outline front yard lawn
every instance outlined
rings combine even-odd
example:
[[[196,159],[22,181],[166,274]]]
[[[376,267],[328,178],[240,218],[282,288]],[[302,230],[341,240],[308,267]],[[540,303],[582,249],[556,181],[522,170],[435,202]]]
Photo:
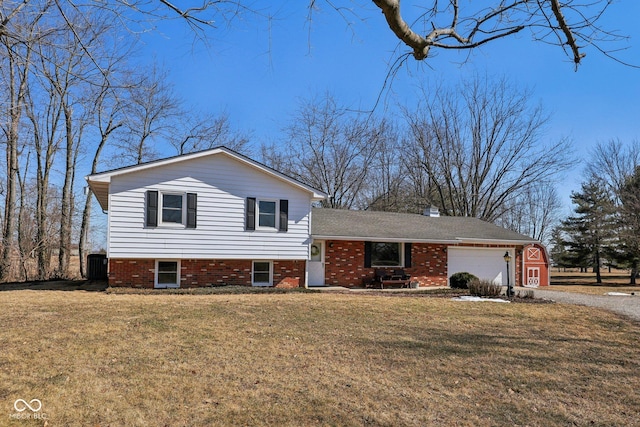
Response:
[[[0,294],[0,425],[97,426],[311,425],[462,426],[634,425],[640,416],[640,325],[601,310],[557,304],[506,304],[457,302],[444,298],[302,293],[243,295],[149,295],[17,290]],[[42,401],[39,417],[17,419],[16,399]]]

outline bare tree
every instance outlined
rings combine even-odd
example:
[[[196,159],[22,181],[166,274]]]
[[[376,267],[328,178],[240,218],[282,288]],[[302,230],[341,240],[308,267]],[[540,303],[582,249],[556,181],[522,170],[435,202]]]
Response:
[[[384,15],[385,24],[399,40],[411,50],[410,54],[417,60],[427,59],[433,50],[470,50],[502,38],[509,37],[526,29],[531,31],[533,39],[559,46],[577,66],[585,56],[585,46],[591,46],[610,57],[613,50],[605,48],[606,42],[616,42],[625,38],[600,26],[600,22],[613,0],[493,0],[486,2],[428,0],[409,5],[401,12],[401,0],[372,0]],[[213,31],[237,21],[243,21],[243,15],[249,14],[268,20],[281,9],[280,4],[256,7],[255,3],[241,0],[193,1],[172,2],[165,0],[150,2],[145,0],[92,2],[79,3],[66,0],[50,1],[52,18],[66,23],[70,32],[76,34],[77,43],[82,47],[87,41],[75,28],[76,22],[68,18],[73,14],[88,15],[97,10],[108,14],[108,21],[120,23],[133,32],[151,30],[162,20],[180,18],[192,29],[195,36],[203,38]],[[46,3],[36,0],[6,0],[0,4],[0,35],[17,40],[22,36],[11,24],[20,16],[30,12],[34,4]],[[329,7],[335,9],[342,18],[347,20],[345,10],[361,19],[368,19],[367,6],[351,0],[325,1]],[[309,17],[318,6],[318,0],[308,0]]]
[[[94,100],[94,107],[91,111],[93,118],[92,122],[97,131],[98,141],[92,158],[90,174],[95,174],[98,170],[98,166],[102,152],[113,133],[124,126],[125,120],[123,113],[124,106],[122,100],[118,97],[117,88],[112,87],[108,78],[105,78],[102,85],[94,87],[93,95],[89,98]],[[90,187],[86,187],[85,197],[80,229],[79,244],[80,276],[86,277],[85,259],[87,248],[87,241],[90,225],[91,212],[93,193]],[[119,61],[114,61],[111,65],[116,65]]]
[[[545,243],[549,242],[553,228],[560,220],[560,212],[562,205],[554,187],[548,183],[540,183],[538,185],[527,188],[511,201],[511,206],[506,209],[504,214],[498,220],[496,223],[504,227],[529,236]]]
[[[485,2],[465,2],[457,0],[443,1],[433,0],[408,5],[412,9],[406,16],[412,16],[412,25],[406,21],[400,8],[400,0],[372,0],[383,12],[388,26],[401,41],[411,49],[412,56],[417,60],[425,60],[433,49],[451,50],[469,50],[496,40],[530,29],[534,39],[560,46],[577,66],[585,56],[584,46],[593,46],[604,53],[609,54],[600,44],[610,41],[619,41],[622,37],[600,27],[599,23],[606,10],[611,5],[611,0],[576,1],[548,0],[531,1],[527,0],[505,0]]]
[[[39,35],[37,26],[46,11],[46,7],[27,17],[16,17],[13,27],[15,34],[20,36],[15,38],[10,37],[0,32],[0,60],[3,64],[0,68],[7,102],[3,107],[2,115],[3,119],[1,124],[6,146],[6,180],[4,213],[2,235],[2,248],[0,260],[0,282],[7,279],[15,242],[16,226],[16,204],[18,189],[18,180],[20,141],[20,134],[19,130],[23,112],[23,107],[28,90],[28,83],[32,62],[32,58],[34,45]]]
[[[462,84],[454,90],[441,87],[425,93],[425,100],[413,109],[405,108],[405,116],[409,126],[409,134],[405,145],[418,157],[421,167],[429,179],[432,201],[447,215],[476,217],[489,221],[495,221],[507,212],[521,193],[537,185],[550,181],[569,165],[571,152],[569,140],[561,140],[551,144],[544,144],[540,138],[548,118],[540,107],[530,105],[527,91],[518,91],[505,80],[483,82],[477,79]]]
[[[636,140],[626,144],[622,141],[618,139],[612,139],[608,141],[599,143],[589,152],[585,174],[589,180],[601,182],[612,195],[617,198],[619,191],[625,183],[628,177],[632,175],[639,164],[640,166],[640,142]]]
[[[585,173],[590,182],[597,183],[612,201],[618,220],[615,242],[611,246],[610,255],[620,268],[630,268],[630,283],[635,285],[640,263],[640,219],[638,215],[640,211],[640,144],[637,140],[626,144],[617,138],[606,142],[598,144],[590,153]]]
[[[368,179],[368,184],[360,193],[359,208],[383,211],[408,212],[413,210],[407,204],[408,199],[405,190],[405,177],[406,173],[402,163],[403,157],[400,150],[400,136],[396,125],[389,119],[383,119],[378,122],[372,122],[378,129],[377,143],[370,162]]]
[[[380,128],[375,125],[373,120],[363,119],[339,106],[330,94],[323,97],[303,101],[288,128],[289,139],[274,152],[263,147],[263,160],[272,167],[276,167],[293,177],[325,192],[329,195],[329,199],[324,203],[326,207],[337,208],[351,208],[356,206],[360,193],[368,184],[367,180],[371,163],[377,149],[381,134]]]
[[[249,137],[233,129],[230,122],[229,116],[225,111],[218,115],[197,113],[191,109],[182,107],[181,112],[176,115],[177,120],[173,120],[169,137],[170,143],[176,150],[179,155],[211,148],[218,146],[224,146],[238,152],[246,152],[248,148]]]
[[[152,160],[159,156],[159,145],[169,139],[174,123],[181,118],[180,113],[180,103],[174,93],[171,85],[166,82],[166,72],[159,71],[155,66],[147,75],[133,74],[126,78],[127,99],[124,105],[126,121],[126,126],[130,134],[130,138],[116,142],[121,154],[127,163],[139,164],[145,161]]]

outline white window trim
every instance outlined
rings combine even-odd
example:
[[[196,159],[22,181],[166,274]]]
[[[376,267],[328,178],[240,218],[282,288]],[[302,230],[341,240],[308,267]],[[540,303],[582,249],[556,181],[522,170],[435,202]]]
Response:
[[[179,288],[181,280],[181,263],[179,259],[156,259],[155,262],[154,285],[154,288],[158,288],[162,289],[166,287],[167,288]],[[175,262],[177,270],[177,283],[173,284],[165,284],[161,287],[159,287],[158,279],[159,271],[159,262]]]
[[[280,210],[280,205],[279,200],[275,199],[260,198],[256,198],[256,220],[255,229],[262,231],[272,231],[276,232],[279,230]],[[260,226],[260,202],[271,202],[275,203],[275,226],[273,227],[264,226]]]
[[[159,191],[158,210],[158,226],[169,227],[177,227],[186,228],[186,193],[181,192],[165,191]],[[182,196],[182,214],[180,223],[172,222],[163,222],[163,204],[165,195]]]
[[[400,265],[374,265],[373,254],[372,252],[371,256],[371,268],[404,268],[405,264],[405,244],[402,242],[371,242],[372,246],[372,250],[373,252],[373,245],[377,243],[393,243],[399,245],[399,258]]]
[[[269,260],[252,260],[252,267],[251,276],[252,286],[257,287],[268,287],[273,286],[273,261]],[[263,282],[255,282],[254,279],[255,267],[255,263],[269,263],[269,283]]]

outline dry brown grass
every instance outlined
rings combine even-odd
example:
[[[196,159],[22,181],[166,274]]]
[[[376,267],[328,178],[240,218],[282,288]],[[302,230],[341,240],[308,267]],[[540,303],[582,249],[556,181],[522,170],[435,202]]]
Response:
[[[640,286],[636,285],[629,285],[629,276],[628,272],[620,271],[616,271],[611,273],[606,272],[602,273],[602,283],[596,283],[596,277],[594,273],[562,272],[552,272],[551,281],[551,286],[544,290],[554,290],[598,295],[602,295],[609,292],[640,293]]]
[[[23,290],[0,292],[0,305],[0,425],[44,425],[42,420],[11,420],[15,399],[41,399],[50,426],[356,425],[531,426],[570,425],[629,426],[640,420],[640,326],[609,313],[584,307],[562,305],[463,303],[441,298],[327,294],[212,295],[138,295]]]

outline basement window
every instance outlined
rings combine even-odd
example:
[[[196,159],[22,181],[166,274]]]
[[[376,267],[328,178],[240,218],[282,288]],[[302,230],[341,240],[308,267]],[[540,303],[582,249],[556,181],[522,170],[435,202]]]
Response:
[[[180,275],[180,265],[179,261],[157,261],[156,263],[155,288],[175,288],[179,287]]]
[[[253,261],[252,278],[252,286],[272,286],[272,261]]]

